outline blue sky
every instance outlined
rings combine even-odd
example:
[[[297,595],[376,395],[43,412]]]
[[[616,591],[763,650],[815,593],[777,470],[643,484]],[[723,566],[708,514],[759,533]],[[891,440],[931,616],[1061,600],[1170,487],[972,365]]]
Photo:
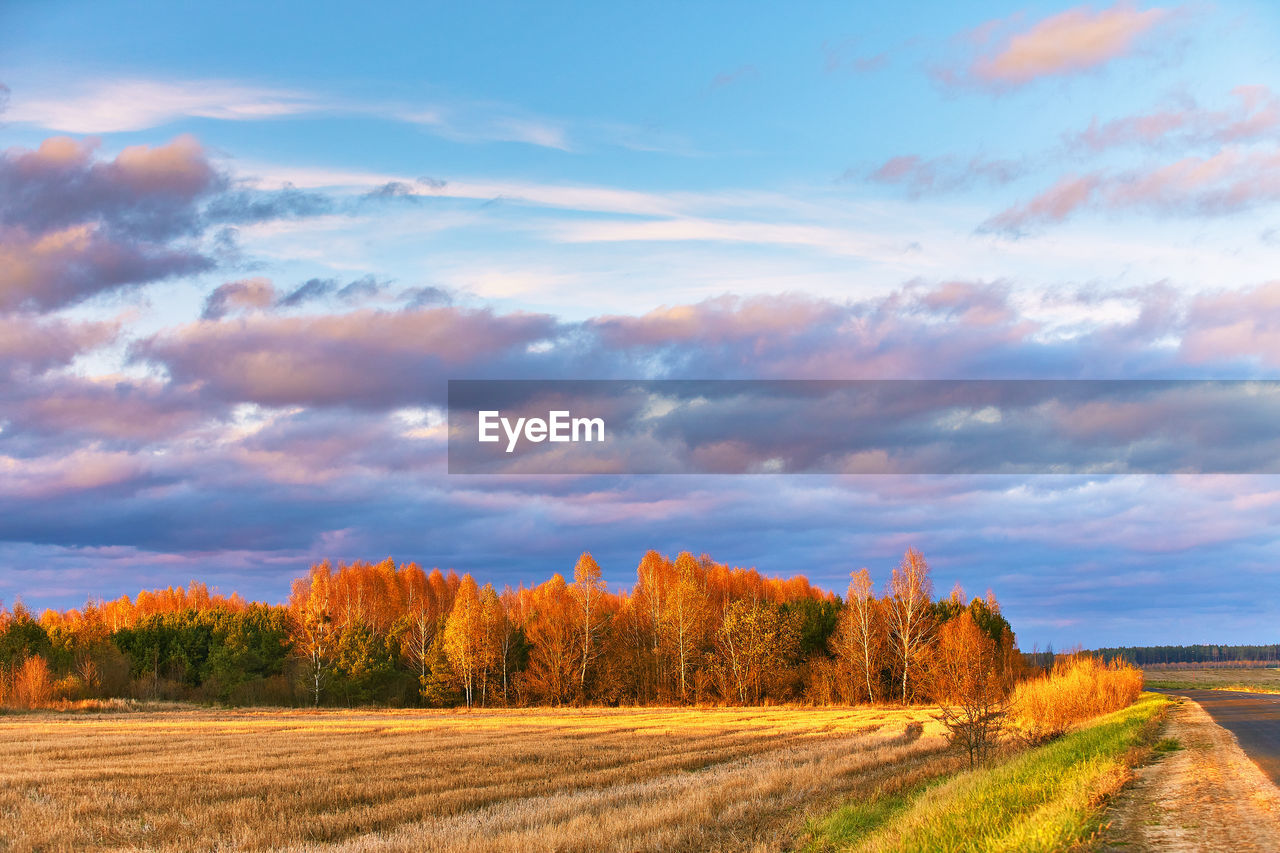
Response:
[[[324,4],[101,4],[8,3],[0,14],[0,352],[0,597],[55,607],[198,577],[270,601],[284,597],[289,579],[314,559],[396,556],[510,582],[540,580],[591,548],[614,586],[629,585],[644,549],[692,550],[777,575],[801,572],[839,592],[850,570],[867,564],[880,580],[910,543],[930,557],[940,587],[995,588],[1024,644],[1268,641],[1277,616],[1280,483],[1266,476],[676,478],[610,477],[460,480],[445,474],[441,402],[447,378],[1275,378],[1280,359],[1280,287],[1272,279],[1280,232],[1280,58],[1276,9],[1268,4],[914,4],[909,12],[847,4],[539,4],[385,4],[369,11]]]

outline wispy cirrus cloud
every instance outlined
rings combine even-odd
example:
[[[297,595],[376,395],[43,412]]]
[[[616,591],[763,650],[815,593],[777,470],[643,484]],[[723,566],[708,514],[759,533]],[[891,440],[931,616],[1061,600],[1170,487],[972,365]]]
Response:
[[[33,125],[61,132],[92,134],[137,131],[166,125],[183,118],[203,118],[227,121],[253,121],[301,115],[323,109],[318,99],[300,92],[247,85],[230,81],[208,80],[180,82],[125,78],[95,82],[72,94],[46,95],[21,94],[14,99],[6,117],[7,121]]]
[[[1016,160],[976,156],[966,160],[955,157],[927,158],[913,154],[892,157],[865,175],[866,179],[876,183],[903,187],[913,197],[954,191],[981,184],[999,186],[1007,184],[1021,177],[1026,172],[1026,164]],[[846,177],[853,177],[853,172],[846,172]]]
[[[1177,145],[1188,146],[1208,144],[1222,145],[1249,142],[1273,136],[1280,130],[1280,99],[1270,87],[1262,84],[1235,87],[1230,93],[1234,102],[1221,109],[1204,108],[1190,98],[1164,108],[1100,122],[1095,118],[1084,131],[1066,135],[1067,145],[1074,149],[1097,152],[1128,145],[1157,148]]]
[[[513,142],[568,151],[573,147],[568,127],[562,122],[493,102],[439,102],[426,107],[325,96],[302,90],[261,86],[228,80],[163,81],[143,78],[118,78],[91,83],[74,92],[53,94],[18,94],[6,114],[6,121],[70,133],[97,134],[142,131],[189,119],[241,122],[327,116],[382,118],[417,125],[443,138],[464,143]]]
[[[1280,148],[1258,150],[1229,147],[1207,157],[1189,156],[1163,165],[1120,172],[1096,172],[1062,177],[1053,185],[1028,201],[1007,208],[984,222],[982,229],[1016,234],[1032,229],[1062,222],[1084,210],[1111,212],[1140,211],[1154,214],[1214,217],[1228,215],[1280,201]]]
[[[1067,76],[1097,69],[1131,54],[1163,24],[1173,17],[1173,10],[1157,7],[1139,9],[1134,3],[1122,2],[1100,11],[1086,5],[1074,7],[1024,28],[1020,17],[989,21],[964,35],[973,55],[963,66],[938,69],[935,74],[944,84],[973,85],[995,89],[1017,88],[1044,78]]]

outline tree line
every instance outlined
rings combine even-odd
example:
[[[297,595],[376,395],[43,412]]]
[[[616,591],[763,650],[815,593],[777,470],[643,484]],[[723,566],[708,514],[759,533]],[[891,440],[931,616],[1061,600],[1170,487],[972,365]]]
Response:
[[[0,702],[34,705],[56,699],[131,697],[247,704],[436,706],[838,703],[939,701],[959,691],[957,660],[978,661],[984,678],[998,678],[1005,691],[1023,662],[994,594],[967,601],[958,586],[948,597],[934,598],[929,566],[919,551],[909,549],[878,592],[868,569],[855,570],[844,598],[814,587],[803,575],[780,580],[681,551],[674,559],[651,550],[641,558],[632,588],[610,592],[592,555],[584,552],[568,577],[558,574],[537,586],[497,589],[470,576],[391,561],[317,564],[294,581],[287,604],[269,605],[212,593],[199,583],[34,615],[20,604],[0,612]]]
[[[1280,645],[1275,644],[1253,645],[1198,645],[1126,647],[1102,648],[1094,653],[1107,660],[1119,659],[1140,666],[1183,663],[1196,664],[1264,663],[1269,664],[1280,662]]]

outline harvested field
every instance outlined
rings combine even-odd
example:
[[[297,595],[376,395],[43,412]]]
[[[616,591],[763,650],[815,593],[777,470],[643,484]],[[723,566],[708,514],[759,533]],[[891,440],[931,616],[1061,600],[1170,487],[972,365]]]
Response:
[[[1280,668],[1205,668],[1201,669],[1154,669],[1144,670],[1144,681],[1147,688],[1164,689],[1218,689],[1280,693]]]
[[[779,849],[789,845],[807,816],[822,813],[850,795],[913,783],[957,766],[927,709],[645,709],[426,711],[175,711],[77,715],[46,713],[0,716],[0,848],[15,850],[147,849],[434,850],[444,851],[730,850]]]

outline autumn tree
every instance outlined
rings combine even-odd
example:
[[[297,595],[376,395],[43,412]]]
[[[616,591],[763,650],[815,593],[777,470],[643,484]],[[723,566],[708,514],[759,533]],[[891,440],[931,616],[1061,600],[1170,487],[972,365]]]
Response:
[[[410,564],[402,570],[403,577],[400,582],[403,589],[404,608],[391,629],[397,638],[405,661],[417,675],[420,681],[426,680],[432,661],[432,647],[442,620],[441,610],[435,589],[421,569],[415,564]],[[432,575],[439,578],[440,572],[436,569]]]
[[[481,705],[487,704],[489,694],[488,687],[500,663],[500,651],[503,635],[507,632],[506,613],[500,598],[491,583],[487,583],[480,591],[480,633],[477,654],[479,665],[479,683],[481,694]]]
[[[638,566],[629,626],[636,649],[640,672],[645,681],[643,688],[645,695],[654,695],[666,677],[663,668],[662,638],[670,589],[673,585],[674,567],[671,561],[656,551],[651,550],[645,553]]]
[[[683,700],[688,700],[691,681],[691,668],[705,635],[709,608],[701,568],[695,558],[688,551],[679,553],[675,562],[675,578],[663,616],[663,633],[676,669],[679,696]]]
[[[893,571],[885,604],[886,617],[893,656],[900,673],[901,701],[906,704],[912,697],[912,681],[933,637],[933,627],[930,609],[932,588],[929,566],[922,555],[913,548],[908,548],[900,564]]]
[[[864,694],[868,702],[874,702],[887,640],[883,610],[874,594],[874,587],[869,571],[864,568],[852,573],[845,607],[842,611],[830,645],[851,690],[850,695]]]
[[[467,573],[463,577],[445,628],[444,641],[450,664],[461,681],[466,704],[469,709],[473,704],[476,685],[483,669],[483,625],[480,599],[476,581]]]
[[[985,759],[998,740],[1006,707],[1009,685],[1003,675],[1001,646],[979,626],[971,611],[966,609],[939,627],[930,665],[935,695],[941,706],[939,718],[948,729],[950,740],[966,752],[971,766]]]
[[[576,618],[579,622],[581,637],[580,641],[581,661],[579,672],[579,694],[585,698],[587,673],[590,663],[599,653],[599,634],[602,623],[602,601],[606,594],[606,589],[599,566],[589,552],[584,552],[577,561],[574,570],[573,594],[576,604]]]
[[[495,640],[498,666],[501,673],[502,698],[504,703],[510,703],[510,692],[512,676],[527,654],[524,641],[522,627],[523,620],[520,595],[508,585],[498,599],[499,613],[495,615]]]
[[[314,706],[319,707],[322,692],[332,676],[338,634],[330,608],[330,568],[327,561],[312,567],[309,577],[295,582],[291,604],[295,625],[294,652],[303,662],[302,676],[312,696]]]
[[[525,681],[533,693],[552,705],[568,702],[578,683],[580,652],[578,642],[581,636],[580,627],[576,618],[577,604],[562,575],[557,574],[530,592],[531,610],[526,629],[530,648],[529,665],[525,675]]]
[[[778,606],[751,599],[739,599],[727,605],[716,634],[716,646],[733,693],[740,704],[759,704],[771,673],[777,673],[784,668],[798,647],[798,634],[794,621]]]

